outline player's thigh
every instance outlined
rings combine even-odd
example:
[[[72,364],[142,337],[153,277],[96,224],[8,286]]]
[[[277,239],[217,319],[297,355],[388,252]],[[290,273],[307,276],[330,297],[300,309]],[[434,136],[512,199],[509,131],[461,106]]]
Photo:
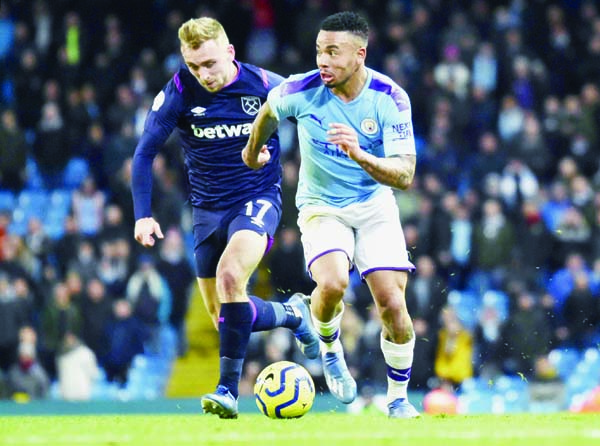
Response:
[[[336,260],[340,256],[346,258],[345,268],[347,272],[354,254],[354,233],[352,228],[347,225],[335,216],[325,215],[313,212],[309,209],[300,211],[298,222],[301,233],[301,239],[307,268],[315,280],[316,278],[314,265],[317,260],[326,256],[330,259],[329,253],[339,253],[335,256]],[[326,269],[328,262],[324,262],[325,266],[320,267],[319,270]]]
[[[268,243],[268,237],[266,233],[261,234],[248,229],[244,229],[235,232],[231,237],[222,255],[217,268],[217,277],[223,274],[227,274],[234,277],[241,283],[245,284],[258,265],[265,253]]]
[[[408,276],[407,271],[391,270],[378,270],[372,272],[366,276],[365,280],[379,309],[388,308],[393,308],[395,311],[406,312],[405,293]]]
[[[342,296],[349,282],[349,277],[350,263],[346,254],[342,251],[331,251],[326,254],[315,259],[310,268],[310,273],[312,278],[320,288],[334,295],[338,294]]]
[[[194,232],[194,253],[196,274],[198,278],[206,279],[215,278],[217,266],[222,253],[225,248],[227,240],[225,234],[217,228],[210,228],[210,233],[201,225],[195,225],[193,230]]]
[[[415,267],[409,259],[404,236],[396,207],[383,206],[380,210],[372,213],[356,230],[356,243],[354,261],[363,279],[373,271],[384,270],[412,271]]]
[[[217,277],[223,274],[233,277],[239,281],[238,285],[244,285],[256,268],[263,257],[270,247],[280,219],[281,211],[280,203],[277,199],[267,196],[251,199],[242,205],[233,212],[227,228],[228,241],[217,267]]]

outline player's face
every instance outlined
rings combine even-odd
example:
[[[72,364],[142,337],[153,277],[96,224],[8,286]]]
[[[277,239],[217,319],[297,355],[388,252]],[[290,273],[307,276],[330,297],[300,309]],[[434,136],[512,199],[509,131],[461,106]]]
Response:
[[[234,47],[230,44],[225,44],[216,40],[208,40],[202,44],[199,48],[195,49],[186,46],[182,46],[181,50],[184,61],[192,73],[197,79],[204,89],[212,93],[216,92],[220,90],[231,82],[235,76],[237,71],[233,62],[235,55]]]
[[[355,36],[348,32],[330,31],[325,31],[321,30],[318,35],[316,43],[317,59],[317,65],[320,71],[321,78],[325,86],[329,88],[338,88],[344,85],[359,69],[363,65],[366,54],[366,48],[360,45],[359,41]]]

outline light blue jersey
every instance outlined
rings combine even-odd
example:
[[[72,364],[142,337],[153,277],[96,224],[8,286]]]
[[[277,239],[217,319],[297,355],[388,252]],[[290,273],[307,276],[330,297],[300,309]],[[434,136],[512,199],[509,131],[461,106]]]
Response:
[[[307,205],[327,205],[341,208],[368,200],[389,187],[377,182],[354,161],[349,158],[338,146],[327,141],[327,132],[330,123],[342,123],[354,128],[357,133],[360,146],[366,151],[378,157],[387,157],[405,154],[416,154],[412,125],[410,101],[406,92],[388,77],[367,68],[368,77],[362,92],[351,102],[345,103],[324,86],[317,69],[304,74],[291,76],[269,93],[268,100],[271,108],[280,121],[288,117],[297,118],[301,163],[296,204],[299,209]]]

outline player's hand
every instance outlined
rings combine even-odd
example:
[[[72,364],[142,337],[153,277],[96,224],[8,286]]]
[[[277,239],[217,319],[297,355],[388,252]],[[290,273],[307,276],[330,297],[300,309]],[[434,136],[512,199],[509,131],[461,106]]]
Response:
[[[158,222],[151,217],[137,219],[135,223],[134,234],[135,240],[145,247],[150,247],[154,246],[155,242],[155,237],[159,239],[163,239],[164,237],[160,226]]]
[[[271,157],[270,151],[268,149],[267,145],[263,145],[260,151],[255,159],[250,156],[248,147],[246,146],[242,151],[242,158],[245,164],[249,167],[253,169],[257,169],[261,168],[268,163]]]
[[[344,124],[338,123],[331,123],[327,132],[328,136],[328,142],[335,144],[353,160],[358,162],[364,156],[365,152],[360,146],[358,140],[358,135],[354,129]]]

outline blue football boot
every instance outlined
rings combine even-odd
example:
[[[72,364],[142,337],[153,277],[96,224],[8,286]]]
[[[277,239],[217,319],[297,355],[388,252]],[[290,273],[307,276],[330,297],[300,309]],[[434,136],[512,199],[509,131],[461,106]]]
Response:
[[[229,392],[228,388],[222,385],[218,385],[216,391],[213,393],[204,395],[201,399],[201,402],[204,413],[214,414],[223,419],[234,419],[238,417],[238,403],[236,398]]]
[[[326,382],[331,393],[341,402],[347,404],[351,403],[357,397],[357,386],[346,365],[343,352],[333,353],[335,352],[328,352],[323,355],[323,369]]]
[[[419,413],[409,401],[405,398],[397,398],[397,399],[388,404],[388,414],[389,418],[398,418],[407,419],[420,417]]]
[[[293,330],[298,345],[303,354],[309,359],[316,359],[319,355],[320,350],[319,339],[312,323],[312,318],[310,310],[310,298],[300,293],[296,293],[285,303],[297,309],[298,309],[302,316],[302,321],[298,327]]]

